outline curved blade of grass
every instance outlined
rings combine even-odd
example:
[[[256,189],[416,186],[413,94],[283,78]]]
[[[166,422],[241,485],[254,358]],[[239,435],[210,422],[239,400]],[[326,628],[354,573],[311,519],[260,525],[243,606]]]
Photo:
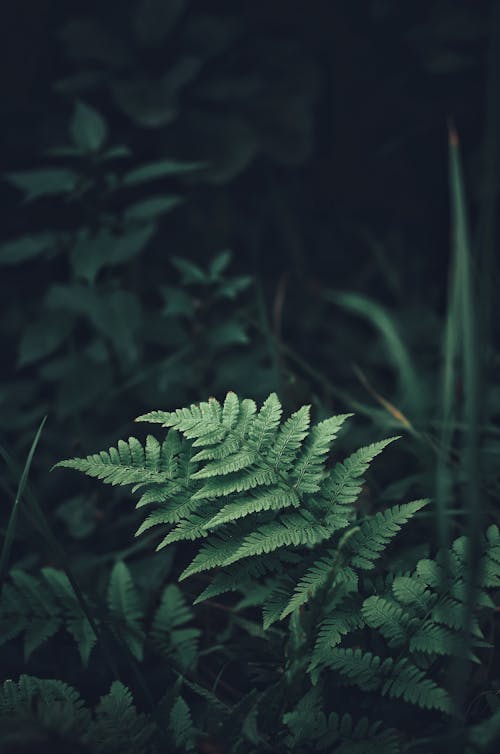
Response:
[[[467,598],[465,604],[465,637],[469,636],[476,599],[481,545],[482,516],[479,477],[479,359],[477,324],[471,250],[462,166],[460,156],[458,135],[454,128],[450,126],[449,135],[450,183],[453,244],[451,306],[448,313],[446,354],[443,398],[445,402],[443,406],[444,419],[443,430],[447,434],[445,447],[449,447],[452,432],[451,425],[453,404],[454,372],[453,365],[455,355],[459,356],[463,388],[463,418],[467,429],[462,434],[462,462],[467,482],[465,493],[467,519],[469,576],[467,586]],[[464,698],[468,672],[466,660],[457,661],[455,684],[457,705],[461,705]],[[441,516],[448,500],[443,499],[439,502]]]
[[[402,339],[392,316],[382,305],[360,294],[352,292],[343,292],[325,291],[323,295],[325,299],[354,314],[362,317],[369,322],[380,335],[384,342],[390,359],[397,371],[401,390],[413,410],[417,410],[421,391],[417,374],[409,351]]]
[[[45,416],[41,422],[36,433],[29,451],[18,485],[14,502],[8,523],[0,557],[0,593],[2,588],[5,577],[15,533],[19,510],[20,502],[23,497],[27,481],[33,458],[43,430],[47,417]]]

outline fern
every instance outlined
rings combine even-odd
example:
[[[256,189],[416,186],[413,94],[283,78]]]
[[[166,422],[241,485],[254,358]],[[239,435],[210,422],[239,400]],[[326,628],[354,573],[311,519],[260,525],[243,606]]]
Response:
[[[10,571],[10,581],[4,585],[0,600],[0,643],[6,643],[23,634],[25,658],[29,659],[32,653],[64,628],[76,642],[82,662],[87,665],[97,639],[96,635],[81,607],[65,574],[53,568],[43,568],[39,578],[17,569]],[[176,585],[170,584],[164,589],[149,627],[144,608],[128,567],[122,562],[117,562],[111,571],[107,589],[107,611],[95,620],[99,628],[109,628],[119,641],[123,643],[137,660],[142,660],[146,642],[166,657],[172,658],[182,670],[196,664],[200,631],[192,625],[194,616]],[[91,600],[87,601],[95,608]]]
[[[195,669],[199,650],[198,646],[200,634],[199,629],[188,625],[193,619],[193,613],[180,591],[175,585],[171,584],[165,588],[159,605],[153,619],[150,635],[152,640],[161,650],[165,656],[173,655],[181,669]]]
[[[289,634],[283,651],[284,676],[293,688],[306,667],[313,687],[297,699],[297,707],[284,715],[290,734],[287,745],[323,747],[342,752],[374,752],[377,735],[389,751],[398,751],[397,736],[368,720],[356,724],[348,717],[324,712],[320,690],[325,683],[330,689],[344,685],[450,715],[453,703],[443,685],[439,658],[457,655],[476,661],[472,648],[486,646],[478,618],[494,606],[487,591],[500,585],[500,538],[497,527],[490,527],[484,540],[477,603],[469,637],[463,637],[467,591],[466,539],[458,538],[451,548],[451,581],[443,580],[444,554],[419,560],[414,570],[381,575],[380,563],[397,534],[429,501],[422,498],[361,517],[355,505],[369,465],[395,437],[374,443],[333,464],[328,463],[334,440],[350,415],[338,415],[311,427],[309,407],[301,408],[282,422],[282,406],[274,393],[260,407],[229,392],[221,405],[216,399],[169,412],[153,411],[138,419],[162,425],[168,432],[162,444],[147,439],[142,451],[130,440],[113,451],[61,463],[112,484],[132,484],[141,494],[137,507],[154,506],[137,533],[159,526],[163,535],[160,548],[177,541],[191,541],[199,548],[179,576],[180,581],[203,573],[209,580],[196,603],[234,590],[244,594],[234,612],[261,606],[264,629],[277,624]],[[163,636],[174,637],[179,648],[178,667],[188,668],[195,660],[198,631],[174,622],[192,617],[180,593],[172,586],[166,589],[153,621],[152,638],[168,656],[173,646]],[[267,692],[245,710],[248,739],[263,747],[266,740],[259,731]],[[265,636],[252,620],[233,616],[233,625],[256,639]],[[182,730],[190,730],[189,714],[182,700],[175,707],[179,720],[177,739],[185,741]],[[374,654],[365,637],[377,634],[380,654]],[[137,609],[131,595],[130,622],[139,629]],[[284,680],[267,681],[268,688],[280,688]],[[262,678],[274,677],[263,668]]]
[[[158,547],[182,540],[206,540],[191,564],[184,571],[181,578],[216,568],[234,566],[241,560],[249,561],[292,548],[316,548],[324,542],[334,540],[338,532],[348,527],[355,516],[354,510],[346,511],[347,498],[340,488],[350,489],[350,499],[356,499],[349,480],[360,480],[370,461],[389,441],[373,446],[349,459],[345,466],[338,464],[330,475],[326,468],[326,460],[332,443],[348,416],[344,414],[325,421],[310,429],[309,408],[305,406],[281,424],[282,409],[276,394],[271,394],[258,411],[252,400],[241,400],[233,393],[228,393],[222,406],[216,399],[171,412],[154,411],[140,417],[140,421],[158,423],[170,430],[161,448],[172,445],[171,435],[182,434],[185,438],[176,449],[177,457],[188,458],[180,483],[178,468],[172,461],[162,465],[157,446],[150,441],[142,456],[134,441],[135,465],[131,468],[127,450],[121,445],[114,453],[111,448],[103,460],[115,465],[111,472],[103,473],[101,453],[61,464],[100,477],[104,482],[146,486],[138,505],[155,503],[156,509],[139,528],[140,533],[154,526],[174,525]],[[318,509],[318,500],[326,500],[337,477],[335,499],[326,512]],[[141,477],[140,463],[143,458],[151,461]],[[150,475],[171,473],[168,481]]]
[[[108,608],[113,619],[114,627],[120,637],[124,639],[130,650],[136,659],[141,660],[143,656],[143,646],[144,636],[142,624],[143,610],[129,570],[123,562],[118,562],[114,566],[110,575],[107,598]]]
[[[61,681],[41,679],[24,675],[16,682],[7,680],[0,689],[0,722],[10,718],[22,722],[34,718],[45,729],[64,735],[69,751],[78,742],[90,746],[92,751],[98,754],[151,754],[157,750],[154,746],[154,739],[159,740],[159,731],[154,722],[136,711],[130,690],[120,683],[115,681],[93,710],[87,707],[76,690]]]
[[[330,667],[338,672],[345,678],[345,682],[352,683],[367,691],[379,690],[382,695],[387,695],[393,698],[402,698],[423,708],[436,709],[446,712],[451,712],[451,701],[445,690],[426,677],[425,673],[406,659],[395,662],[390,658],[383,659],[368,652],[363,652],[359,649],[346,649],[337,647],[331,650],[328,661]]]

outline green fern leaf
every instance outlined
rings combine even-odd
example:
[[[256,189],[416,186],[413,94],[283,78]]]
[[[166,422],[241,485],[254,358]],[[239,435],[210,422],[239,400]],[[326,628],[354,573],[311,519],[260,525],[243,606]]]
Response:
[[[368,570],[374,567],[375,561],[379,558],[390,542],[401,529],[403,525],[412,518],[415,513],[429,503],[428,499],[422,499],[391,508],[383,512],[379,512],[362,523],[359,530],[349,541],[349,548],[355,553],[352,558],[352,565],[363,570]]]
[[[346,419],[352,416],[352,414],[344,414],[335,416],[325,420],[312,428],[307,444],[292,472],[295,486],[299,493],[310,493],[319,491],[324,477],[324,465],[332,444],[339,432]]]
[[[76,458],[59,462],[55,467],[68,468],[73,469],[112,485],[120,485],[141,484],[167,481],[169,477],[169,471],[163,467],[162,457],[158,455],[157,445],[151,440],[145,451],[136,438],[130,437],[128,443],[120,440],[117,447],[81,458]]]
[[[397,436],[369,445],[360,449],[347,458],[344,462],[336,464],[323,490],[323,495],[330,504],[351,505],[356,501],[361,490],[362,482],[361,478],[368,468],[372,460],[383,451],[386,446],[400,438]]]
[[[373,595],[364,601],[362,609],[362,615],[367,625],[372,628],[378,629],[388,642],[389,646],[399,646],[405,641],[407,637],[409,618],[408,614],[398,605],[376,595]]]
[[[143,613],[138,594],[127,566],[119,560],[114,566],[110,576],[107,599],[109,609],[115,624],[115,629],[125,642],[136,659],[141,660],[143,655],[143,648],[144,634],[142,626]]]
[[[207,524],[207,528],[213,528],[243,518],[252,514],[271,510],[275,511],[282,510],[291,506],[298,507],[300,502],[298,497],[294,491],[286,488],[274,487],[257,492],[253,495],[230,503],[223,507]]]
[[[310,422],[310,406],[304,406],[292,415],[281,427],[273,445],[269,450],[268,459],[269,463],[278,471],[282,473],[289,471],[301,447],[304,440],[307,435]]]
[[[195,731],[189,707],[181,695],[176,700],[170,712],[170,728],[174,737],[176,747],[183,747],[184,750],[191,751],[195,749]]]

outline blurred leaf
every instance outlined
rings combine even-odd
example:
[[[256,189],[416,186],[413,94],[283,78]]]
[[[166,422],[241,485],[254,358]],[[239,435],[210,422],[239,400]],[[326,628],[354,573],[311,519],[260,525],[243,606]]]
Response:
[[[125,235],[119,236],[112,234],[108,229],[101,229],[96,236],[90,238],[88,229],[80,230],[80,236],[71,251],[70,257],[73,270],[77,276],[93,282],[101,267],[117,265],[129,261],[143,250],[151,238],[155,230],[155,225],[150,224],[140,228],[128,231]]]
[[[70,126],[71,135],[76,146],[87,152],[98,152],[103,146],[107,136],[107,128],[106,123],[102,116],[93,108],[82,102],[77,102]]]
[[[165,304],[163,311],[163,315],[177,317],[181,316],[190,317],[194,314],[194,305],[192,297],[183,290],[169,286],[163,286],[161,289]]]
[[[178,195],[168,195],[164,196],[155,196],[137,203],[127,208],[125,215],[126,219],[130,221],[146,220],[151,220],[162,214],[169,212],[184,202],[184,198]]]
[[[35,362],[44,357],[52,353],[65,341],[72,329],[72,320],[69,316],[63,318],[53,313],[43,313],[40,318],[30,323],[24,331],[19,346],[18,365],[23,366]]]
[[[7,180],[26,194],[25,201],[31,201],[39,197],[70,193],[74,191],[79,180],[79,176],[71,170],[62,168],[44,168],[28,171],[10,173],[6,175]]]
[[[207,341],[212,347],[221,348],[232,345],[240,345],[249,343],[249,338],[243,325],[238,322],[233,320],[216,326],[207,334]]]
[[[122,290],[101,293],[95,289],[82,285],[75,284],[71,285],[54,285],[49,291],[46,298],[48,308],[58,309],[82,316],[93,324],[96,329],[109,338],[115,351],[129,360],[134,360],[137,355],[136,335],[142,320],[142,313],[139,299],[132,293]]]
[[[110,160],[126,158],[131,156],[132,154],[130,150],[127,146],[123,145],[112,147],[104,152],[101,156],[101,160]]]
[[[199,162],[184,162],[172,160],[164,160],[143,165],[131,171],[124,176],[123,181],[123,185],[134,185],[164,177],[181,175],[202,169],[207,166],[207,163]]]
[[[248,288],[253,282],[253,276],[236,276],[236,277],[225,280],[217,287],[216,295],[219,297],[226,298],[233,300],[239,295],[239,293]]]
[[[54,515],[63,522],[70,536],[74,539],[79,540],[84,539],[90,535],[95,529],[96,525],[96,513],[95,504],[87,496],[79,495],[69,499],[60,505]]]
[[[55,244],[55,237],[53,233],[47,232],[36,235],[26,235],[11,241],[0,244],[0,264],[17,264],[33,258],[41,254]]]
[[[209,274],[212,280],[217,280],[221,275],[227,267],[231,261],[232,257],[232,252],[228,250],[224,250],[215,256],[211,262],[209,266]]]
[[[182,283],[187,285],[194,284],[199,284],[204,285],[209,282],[209,278],[203,269],[189,260],[174,256],[170,259],[172,263],[182,275]]]
[[[133,15],[133,21],[135,30],[140,41],[146,45],[156,45],[162,42],[173,29],[183,11],[187,5],[187,0],[141,0],[136,6]]]

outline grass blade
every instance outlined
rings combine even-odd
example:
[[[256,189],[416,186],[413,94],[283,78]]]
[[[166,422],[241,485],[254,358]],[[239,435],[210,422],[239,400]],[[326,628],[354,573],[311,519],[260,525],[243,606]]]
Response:
[[[352,292],[338,292],[328,291],[324,293],[325,299],[354,314],[362,317],[368,321],[380,335],[385,344],[388,355],[398,374],[401,391],[409,407],[415,411],[418,407],[418,402],[422,393],[419,383],[418,376],[413,364],[412,358],[400,334],[392,316],[383,306],[365,296]]]
[[[39,426],[31,446],[21,475],[19,481],[15,498],[11,513],[9,519],[0,557],[0,593],[2,588],[6,573],[9,560],[16,527],[20,503],[24,493],[33,458],[43,430],[47,417],[44,417]]]
[[[469,546],[468,557],[469,574],[467,596],[465,607],[465,635],[469,636],[472,618],[476,600],[483,514],[479,478],[479,357],[475,290],[463,173],[460,156],[458,135],[454,128],[450,126],[449,137],[450,181],[453,245],[451,306],[448,319],[447,336],[451,340],[446,346],[451,352],[446,354],[449,360],[445,365],[444,400],[444,410],[446,421],[444,428],[448,447],[452,431],[450,426],[453,401],[452,391],[454,386],[452,361],[458,354],[463,388],[463,418],[466,430],[462,433],[462,466],[467,482],[465,490],[465,508]],[[457,663],[455,683],[457,704],[461,704],[464,698],[468,670],[466,661],[461,660]],[[441,513],[444,505],[448,501],[441,500]]]

